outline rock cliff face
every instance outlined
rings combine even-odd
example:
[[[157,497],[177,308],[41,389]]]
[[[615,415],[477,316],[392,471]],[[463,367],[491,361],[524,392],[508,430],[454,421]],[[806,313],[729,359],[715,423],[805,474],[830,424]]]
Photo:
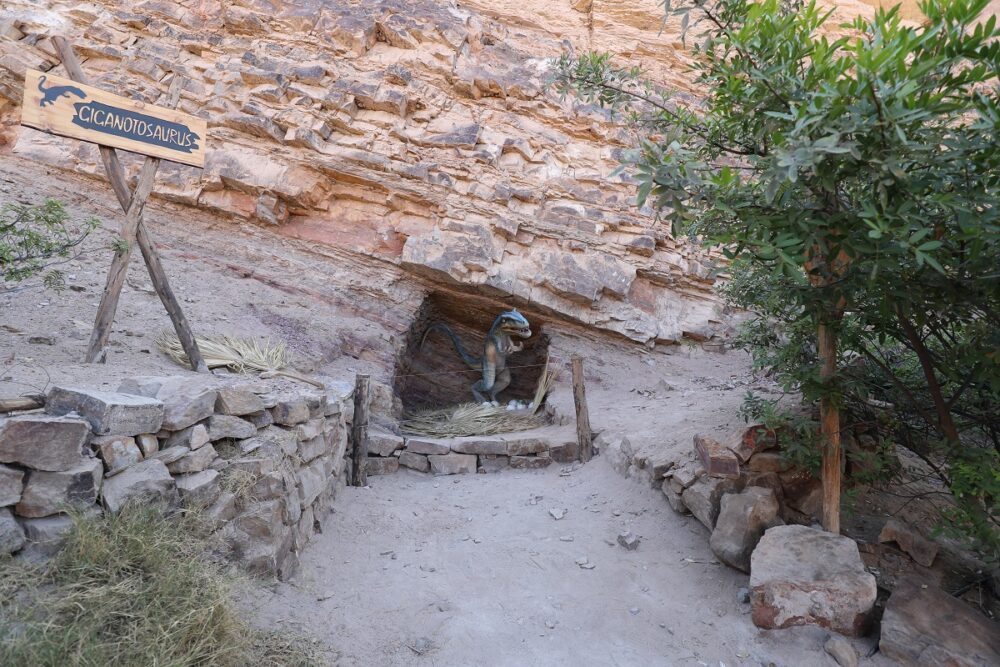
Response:
[[[48,37],[59,34],[70,36],[93,84],[151,102],[159,102],[175,73],[188,80],[179,108],[209,120],[208,160],[204,171],[173,164],[161,164],[155,195],[227,216],[255,220],[275,233],[373,260],[401,278],[535,308],[556,318],[593,325],[648,344],[707,334],[719,316],[719,302],[712,292],[711,262],[695,248],[673,238],[647,211],[635,211],[632,188],[620,179],[607,179],[629,139],[600,111],[561,102],[544,88],[547,60],[567,45],[612,50],[640,61],[657,79],[686,89],[679,30],[670,24],[662,31],[657,0],[476,0],[459,4],[445,0],[142,0],[7,0],[0,15],[0,152],[13,152],[59,168],[102,177],[95,146],[46,135],[17,125],[25,68],[62,72]]]

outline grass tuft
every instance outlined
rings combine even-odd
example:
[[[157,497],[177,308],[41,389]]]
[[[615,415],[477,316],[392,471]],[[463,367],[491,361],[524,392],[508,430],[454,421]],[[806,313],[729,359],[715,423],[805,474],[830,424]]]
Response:
[[[131,506],[116,516],[92,518],[77,516],[64,551],[48,562],[36,565],[9,560],[0,563],[0,663],[6,667],[103,667],[107,665],[173,667],[204,666],[234,667],[247,665],[278,666],[319,665],[324,663],[304,641],[282,637],[249,627],[231,601],[236,578],[207,556],[207,533],[193,514],[165,519],[153,508]]]

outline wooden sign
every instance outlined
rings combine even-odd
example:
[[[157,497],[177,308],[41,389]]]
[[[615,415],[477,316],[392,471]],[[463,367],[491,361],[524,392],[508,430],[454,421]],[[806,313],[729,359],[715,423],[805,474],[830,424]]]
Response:
[[[100,89],[50,74],[28,69],[26,76],[21,119],[22,124],[47,132],[203,168],[208,125],[204,119],[112,94]]]

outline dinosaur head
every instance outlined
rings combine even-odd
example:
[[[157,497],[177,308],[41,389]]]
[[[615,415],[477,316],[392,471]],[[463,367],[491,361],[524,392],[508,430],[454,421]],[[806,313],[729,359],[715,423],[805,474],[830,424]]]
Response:
[[[527,338],[531,336],[530,324],[525,317],[515,310],[502,312],[497,319],[495,326],[500,330],[509,335],[516,336],[522,338]]]

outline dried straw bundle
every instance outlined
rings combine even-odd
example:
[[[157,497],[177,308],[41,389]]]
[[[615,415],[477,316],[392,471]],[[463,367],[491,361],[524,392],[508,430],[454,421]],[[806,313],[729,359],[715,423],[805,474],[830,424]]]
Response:
[[[508,411],[505,406],[494,406],[487,404],[466,403],[442,409],[422,411],[405,415],[400,430],[405,434],[432,437],[453,437],[483,435],[489,435],[526,430],[545,425],[546,419],[539,410],[557,378],[557,372],[551,368],[547,358],[546,363],[536,388],[534,399],[528,411]]]
[[[196,337],[195,339],[208,368],[227,368],[235,372],[247,374],[258,371],[264,377],[283,376],[305,382],[321,388],[324,384],[308,378],[289,369],[289,357],[285,343],[270,340],[262,341],[255,338],[238,338],[226,336]],[[179,340],[173,333],[164,331],[156,339],[156,346],[173,360],[182,365],[187,365],[187,357]]]

